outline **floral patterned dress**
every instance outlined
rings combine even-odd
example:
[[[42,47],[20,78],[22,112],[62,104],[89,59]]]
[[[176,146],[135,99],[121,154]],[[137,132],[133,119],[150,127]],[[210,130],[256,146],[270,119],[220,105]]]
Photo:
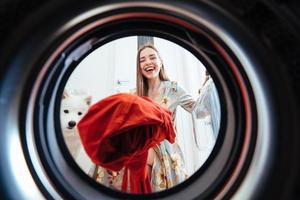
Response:
[[[172,187],[182,182],[188,178],[185,168],[184,156],[176,140],[173,144],[170,143],[166,140],[160,143],[160,144],[153,148],[155,154],[152,167],[151,176],[151,183],[152,191],[155,192],[167,189]],[[161,95],[154,100],[164,107],[168,108],[173,114],[173,122],[175,121],[176,115],[176,110],[177,106],[180,106],[189,112],[196,110],[197,105],[196,101],[192,99],[192,97],[185,92],[182,88],[178,86],[176,82],[166,81],[162,81],[160,87]],[[98,182],[106,186],[117,190],[121,190],[123,174],[123,170],[116,172],[110,171],[98,166],[91,170],[95,172],[89,174]],[[130,187],[129,185],[128,191],[130,191]]]

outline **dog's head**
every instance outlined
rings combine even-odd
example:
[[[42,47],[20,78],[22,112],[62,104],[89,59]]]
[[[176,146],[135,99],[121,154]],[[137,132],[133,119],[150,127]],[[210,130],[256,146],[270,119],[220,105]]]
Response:
[[[90,106],[91,102],[91,96],[89,96],[82,94],[70,94],[66,91],[64,91],[64,92],[61,103],[60,119],[63,132],[63,133],[67,134],[68,133],[72,133],[76,130],[76,126],[77,124],[87,112]]]

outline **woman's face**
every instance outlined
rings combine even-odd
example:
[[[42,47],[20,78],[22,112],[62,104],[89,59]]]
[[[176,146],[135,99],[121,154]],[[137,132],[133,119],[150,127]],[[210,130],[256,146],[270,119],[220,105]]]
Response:
[[[150,48],[147,47],[140,52],[139,63],[140,61],[140,68],[143,75],[145,77],[148,79],[152,79],[158,77],[160,70],[162,66],[162,62],[157,53],[154,49]]]

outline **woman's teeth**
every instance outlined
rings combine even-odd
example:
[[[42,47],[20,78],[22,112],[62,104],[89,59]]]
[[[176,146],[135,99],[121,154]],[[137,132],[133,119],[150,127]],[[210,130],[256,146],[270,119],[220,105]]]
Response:
[[[148,67],[150,68],[146,68],[145,71],[148,72],[154,70],[154,67]]]

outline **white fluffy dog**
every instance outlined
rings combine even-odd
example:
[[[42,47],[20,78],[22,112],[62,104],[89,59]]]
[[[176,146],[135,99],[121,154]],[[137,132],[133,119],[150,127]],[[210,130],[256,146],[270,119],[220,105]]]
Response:
[[[77,124],[83,117],[87,112],[91,104],[91,96],[89,96],[82,92],[74,91],[75,92],[69,94],[65,89],[62,99],[61,104],[61,108],[60,117],[63,134],[66,144],[70,152],[74,159],[76,159],[82,147],[81,141],[78,132],[77,128]]]

